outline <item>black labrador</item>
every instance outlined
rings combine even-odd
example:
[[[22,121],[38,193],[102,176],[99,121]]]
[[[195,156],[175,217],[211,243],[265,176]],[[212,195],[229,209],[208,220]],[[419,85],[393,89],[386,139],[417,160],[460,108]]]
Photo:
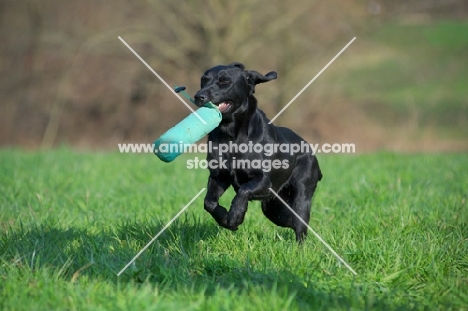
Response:
[[[301,243],[307,234],[307,228],[275,195],[270,189],[274,190],[305,222],[309,223],[311,201],[318,182],[322,177],[317,158],[308,150],[304,152],[286,152],[291,145],[306,145],[305,141],[290,129],[269,124],[269,119],[257,106],[257,100],[253,95],[257,84],[267,82],[277,78],[277,72],[271,72],[265,75],[252,70],[246,70],[242,63],[234,63],[227,65],[220,65],[207,70],[201,78],[201,88],[195,95],[196,106],[202,106],[210,101],[216,105],[222,113],[222,122],[208,135],[208,142],[213,145],[207,156],[207,161],[215,160],[224,165],[209,168],[210,173],[204,207],[214,218],[220,226],[235,231],[243,221],[250,200],[261,200],[263,214],[274,223],[279,226],[292,228],[295,232],[297,241]],[[229,211],[219,205],[219,199],[229,186],[233,186],[236,192]],[[268,152],[259,152],[263,145]],[[228,152],[223,152],[226,146],[230,146]],[[276,144],[274,152],[270,152]],[[252,146],[256,147],[254,152]]]

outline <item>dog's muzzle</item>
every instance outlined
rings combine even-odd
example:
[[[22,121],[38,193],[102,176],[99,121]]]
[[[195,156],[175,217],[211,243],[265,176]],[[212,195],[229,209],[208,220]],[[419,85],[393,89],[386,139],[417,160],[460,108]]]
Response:
[[[223,103],[218,104],[218,109],[219,109],[221,113],[224,113],[230,110],[232,106],[232,103],[227,101],[225,102],[221,102]]]

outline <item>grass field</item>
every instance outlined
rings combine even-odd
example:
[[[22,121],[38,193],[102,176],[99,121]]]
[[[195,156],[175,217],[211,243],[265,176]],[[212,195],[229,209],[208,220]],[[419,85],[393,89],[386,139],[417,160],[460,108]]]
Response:
[[[163,226],[206,185],[207,172],[202,170],[186,170],[183,156],[171,164],[162,163],[153,155],[126,155],[114,153],[78,153],[66,149],[44,152],[0,151],[0,309],[7,310],[329,310],[468,310],[468,262],[467,155],[400,155],[385,153],[354,156],[318,156],[325,176],[315,195],[310,224],[359,274],[355,278],[311,233],[302,247],[296,245],[292,231],[274,226],[262,214],[258,203],[251,203],[245,222],[236,233],[219,228],[203,208],[203,198],[199,198],[120,277],[115,276],[125,265]],[[222,200],[228,206],[232,195],[230,191]]]
[[[382,129],[387,129],[391,140],[396,131],[402,131],[403,139],[409,139],[416,145],[423,137],[436,137],[442,140],[459,140],[466,141],[466,129],[468,125],[468,64],[467,60],[468,38],[468,21],[442,20],[420,24],[386,23],[358,37],[354,46],[340,57],[340,61],[330,67],[324,75],[320,77],[320,85],[329,98],[324,98],[323,103],[333,102],[333,97],[342,98],[344,102],[352,102],[364,112],[372,120],[378,123]],[[320,112],[326,108],[320,107]]]

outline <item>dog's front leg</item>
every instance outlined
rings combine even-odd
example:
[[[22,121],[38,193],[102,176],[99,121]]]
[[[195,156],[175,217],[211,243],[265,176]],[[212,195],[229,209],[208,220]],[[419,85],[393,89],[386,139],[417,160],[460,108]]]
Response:
[[[249,199],[262,197],[266,197],[270,195],[269,189],[271,186],[271,181],[267,176],[263,175],[259,175],[240,187],[237,192],[237,193],[232,202],[230,210],[227,216],[227,225],[229,229],[233,230],[237,230],[238,226],[243,222],[245,215],[247,211],[248,203]]]
[[[223,207],[219,205],[219,199],[226,190],[230,185],[228,182],[222,181],[217,178],[210,176],[208,181],[207,192],[204,201],[204,206],[205,210],[209,212],[221,227],[229,228],[227,224],[227,210]]]

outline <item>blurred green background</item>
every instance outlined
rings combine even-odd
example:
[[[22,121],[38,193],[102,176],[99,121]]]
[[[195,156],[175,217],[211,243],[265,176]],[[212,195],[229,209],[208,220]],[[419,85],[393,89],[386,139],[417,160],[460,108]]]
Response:
[[[312,1],[308,0],[182,1],[157,0],[69,1],[58,0],[26,1],[0,1],[0,147],[47,148],[64,145],[79,149],[117,150],[117,144],[127,142],[150,142],[190,113],[141,62],[118,39],[119,35],[171,85],[185,85],[192,96],[197,91],[201,74],[210,66],[237,61],[263,73],[273,70],[278,71],[278,80],[258,86],[256,94],[260,107],[271,118],[356,35],[355,41],[274,123],[290,127],[312,143],[355,143],[357,152],[380,150],[412,152],[468,151],[468,2],[460,0],[395,1],[357,0]]]

